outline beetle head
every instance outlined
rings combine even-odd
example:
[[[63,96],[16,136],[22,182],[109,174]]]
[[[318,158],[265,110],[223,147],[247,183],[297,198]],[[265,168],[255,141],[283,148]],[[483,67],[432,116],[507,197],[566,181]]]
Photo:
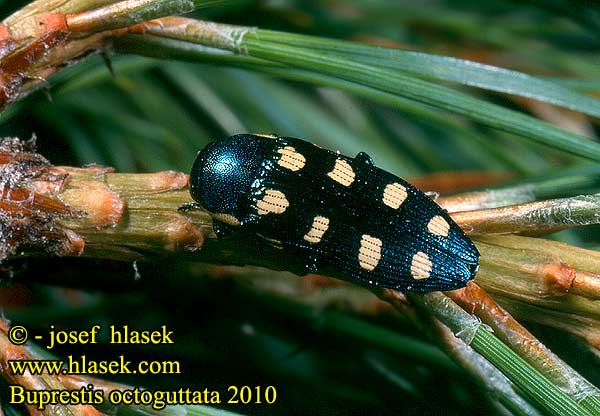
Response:
[[[196,160],[192,168],[190,178],[190,191],[194,200],[213,214],[225,214],[237,217],[241,214],[242,202],[250,190],[251,185],[256,178],[263,161],[265,152],[259,140],[253,135],[240,134],[217,141],[211,143],[198,153]]]

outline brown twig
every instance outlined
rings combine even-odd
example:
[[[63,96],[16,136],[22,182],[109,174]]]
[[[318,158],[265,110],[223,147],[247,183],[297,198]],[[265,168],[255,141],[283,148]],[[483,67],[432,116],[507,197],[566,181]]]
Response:
[[[111,37],[133,30],[139,31],[136,25],[146,20],[158,18],[172,14],[189,12],[197,6],[193,0],[173,0],[167,1],[145,0],[112,1],[98,0],[84,0],[69,2],[54,0],[49,2],[41,1],[35,2],[4,20],[0,25],[0,112],[10,103],[44,84],[47,77],[93,52],[110,49]]]
[[[574,394],[583,390],[593,389],[592,385],[588,383],[546,347],[499,305],[483,290],[476,284],[472,282],[463,289],[447,292],[448,296],[468,312],[475,315],[491,328],[498,337],[543,374],[570,394]]]
[[[468,234],[496,234],[517,233],[525,235],[541,235],[576,226],[596,224],[600,221],[595,214],[600,207],[600,195],[582,195],[575,197],[533,202],[517,205],[482,210],[457,212],[453,213],[453,218]]]
[[[164,172],[142,175],[114,174],[112,169],[102,168],[96,166],[85,168],[55,167],[33,150],[33,143],[25,144],[15,139],[4,139],[0,144],[0,171],[4,180],[0,195],[0,222],[4,237],[0,243],[1,258],[17,255],[22,249],[47,251],[52,254],[76,256],[80,255],[119,258],[143,258],[142,253],[147,250],[166,253],[180,250],[196,249],[202,246],[204,239],[202,228],[210,228],[210,220],[206,214],[197,213],[186,217],[177,212],[177,207],[190,200],[187,194],[187,175],[174,172]],[[155,206],[153,210],[148,210],[148,204],[160,194],[162,206]],[[196,224],[192,223],[190,217],[201,221]]]

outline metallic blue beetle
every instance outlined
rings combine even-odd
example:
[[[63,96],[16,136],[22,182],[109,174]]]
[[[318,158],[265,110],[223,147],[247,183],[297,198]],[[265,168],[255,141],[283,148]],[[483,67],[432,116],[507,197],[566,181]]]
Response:
[[[465,286],[477,271],[479,254],[476,248],[444,210],[423,193],[395,175],[375,167],[368,154],[360,153],[353,159],[295,138],[270,135],[239,134],[210,144],[199,153],[191,171],[190,186],[192,198],[212,215],[215,233],[220,237],[231,233],[243,233],[264,241],[281,251],[282,255],[303,262],[305,273],[319,273],[347,279],[361,284],[416,291],[451,290]]]

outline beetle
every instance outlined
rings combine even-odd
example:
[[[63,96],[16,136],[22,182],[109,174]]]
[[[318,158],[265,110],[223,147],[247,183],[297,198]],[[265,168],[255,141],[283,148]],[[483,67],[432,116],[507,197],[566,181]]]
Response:
[[[353,159],[297,138],[257,134],[238,134],[209,144],[198,153],[190,173],[190,193],[196,204],[208,211],[213,219],[213,228],[218,237],[241,233],[266,242],[280,251],[285,258],[301,260],[305,273],[317,273],[339,277],[364,285],[422,292],[455,289],[465,286],[477,271],[479,254],[475,246],[444,210],[425,194],[402,179],[377,167],[366,153],[361,152]]]

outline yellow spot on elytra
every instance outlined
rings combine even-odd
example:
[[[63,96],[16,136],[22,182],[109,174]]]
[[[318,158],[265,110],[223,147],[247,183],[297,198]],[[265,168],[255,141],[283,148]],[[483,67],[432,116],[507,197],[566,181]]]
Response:
[[[394,209],[398,209],[401,205],[406,199],[408,195],[406,188],[402,185],[398,183],[387,184],[383,193],[383,203],[388,206]]]
[[[256,133],[253,135],[258,136],[271,139],[276,139],[277,137],[276,135],[272,134],[264,134]]]
[[[410,270],[413,278],[417,280],[429,278],[432,268],[432,263],[426,253],[419,251],[413,256]]]
[[[355,174],[352,168],[348,162],[344,160],[340,159],[336,159],[336,161],[333,170],[327,174],[330,178],[339,183],[345,186],[349,186],[353,183],[355,178]]]
[[[450,227],[449,223],[440,215],[436,215],[428,222],[427,228],[429,232],[435,235],[446,237],[449,233]]]
[[[310,243],[315,244],[320,242],[324,234],[328,230],[329,224],[329,219],[325,217],[320,216],[316,216],[313,221],[311,228],[308,232],[303,238]]]
[[[276,151],[281,154],[281,158],[276,162],[281,166],[292,171],[297,171],[301,169],[305,166],[306,161],[305,157],[301,154],[297,152],[295,148],[291,146],[287,146]]]
[[[240,221],[234,216],[229,214],[221,213],[213,213],[211,214],[213,218],[227,224],[231,225],[236,226],[240,225]]]
[[[276,190],[270,189],[266,190],[262,200],[257,202],[257,210],[259,215],[265,215],[270,213],[279,214],[283,213],[289,206],[289,202],[286,197],[284,193]]]
[[[381,258],[381,253],[382,241],[376,238],[365,234],[366,235],[362,235],[360,248],[359,250],[358,257],[360,266],[364,269],[371,271],[377,266]]]

